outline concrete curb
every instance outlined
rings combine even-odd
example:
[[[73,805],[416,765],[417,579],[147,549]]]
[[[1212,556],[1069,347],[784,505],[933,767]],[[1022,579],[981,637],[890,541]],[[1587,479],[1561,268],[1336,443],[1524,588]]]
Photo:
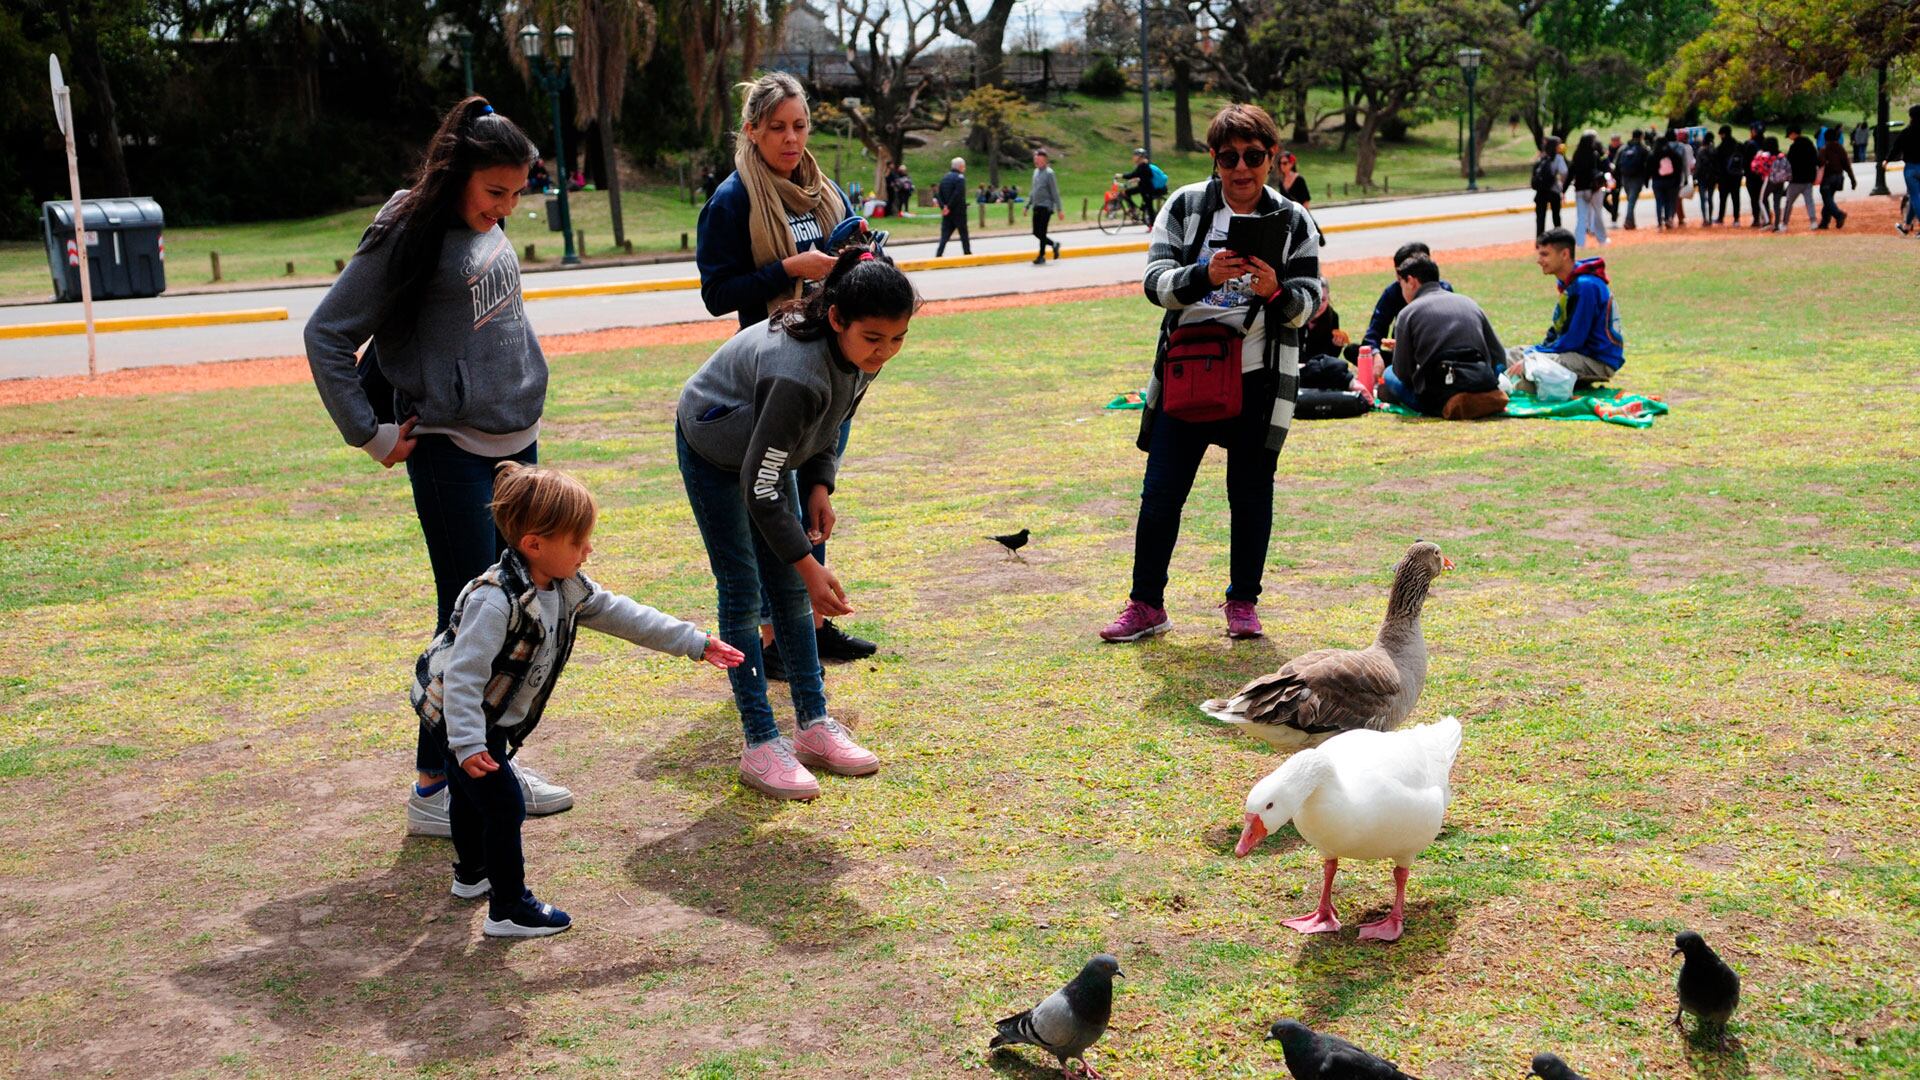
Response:
[[[94,329],[98,333],[185,328],[229,324],[280,321],[289,320],[287,308],[263,308],[216,312],[168,314],[164,315],[111,317],[94,320]],[[0,326],[0,339],[13,339],[84,334],[87,326],[83,320],[58,321]]]

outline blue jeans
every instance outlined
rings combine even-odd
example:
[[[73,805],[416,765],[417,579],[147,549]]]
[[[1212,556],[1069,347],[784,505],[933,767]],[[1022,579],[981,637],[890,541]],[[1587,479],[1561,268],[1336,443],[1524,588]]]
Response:
[[[1646,184],[1646,180],[1629,178],[1625,182],[1625,198],[1627,210],[1627,224],[1629,228],[1637,228],[1635,213],[1638,199]]]
[[[1574,232],[1576,247],[1584,244],[1588,233],[1592,234],[1596,243],[1604,244],[1607,240],[1606,212],[1603,205],[1604,189],[1575,191],[1576,222]]]
[[[1657,225],[1664,227],[1674,223],[1677,215],[1679,186],[1677,181],[1666,183],[1656,181],[1653,185],[1656,208]]]
[[[497,533],[490,506],[493,496],[493,469],[500,460],[514,460],[529,464],[537,462],[537,442],[509,459],[485,458],[461,449],[446,435],[421,435],[406,461],[416,509],[427,546],[437,595],[436,636],[448,626],[454,604],[464,587],[497,561],[508,542]],[[416,747],[416,768],[424,774],[438,774],[443,767],[443,749],[422,737]]]
[[[1244,376],[1243,399],[1250,404],[1238,418],[1210,423],[1191,423],[1160,414],[1153,421],[1137,525],[1131,599],[1162,609],[1170,562],[1177,542],[1183,508],[1209,445],[1221,445],[1227,450],[1226,481],[1230,515],[1230,583],[1225,595],[1228,600],[1258,602],[1272,527],[1274,484],[1278,452],[1264,447],[1270,419],[1266,409],[1252,407],[1253,403],[1273,400],[1271,389],[1255,389],[1273,376],[1258,372]]]
[[[468,881],[483,874],[491,883],[490,916],[497,920],[509,918],[527,893],[520,831],[526,816],[523,792],[504,752],[504,740],[489,742],[489,751],[502,768],[476,779],[467,775],[442,741],[440,754],[450,787],[449,812],[456,857],[455,873]]]
[[[1910,226],[1915,222],[1920,220],[1920,164],[1908,163],[1903,170],[1903,178],[1908,201],[1903,223]]]
[[[714,466],[694,452],[676,425],[676,450],[683,481],[717,583],[719,636],[746,656],[728,675],[748,747],[776,738],[780,734],[771,707],[758,627],[762,591],[772,607],[772,621],[787,669],[789,688],[798,720],[811,721],[828,715],[808,591],[797,570],[774,554],[753,523],[741,492],[739,473]],[[798,484],[792,473],[786,474],[784,494],[792,506],[798,504]]]

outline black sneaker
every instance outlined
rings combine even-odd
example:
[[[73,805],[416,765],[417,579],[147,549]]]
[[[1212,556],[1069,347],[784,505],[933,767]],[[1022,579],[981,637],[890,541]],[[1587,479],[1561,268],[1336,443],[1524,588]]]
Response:
[[[763,665],[768,681],[788,681],[788,673],[783,659],[779,651],[777,640],[771,640],[762,645]]]
[[[830,620],[825,620],[816,632],[818,654],[821,660],[851,661],[869,658],[877,652],[877,645],[870,641],[849,635],[842,631]]]
[[[571,924],[570,917],[563,911],[526,895],[508,919],[486,918],[483,928],[485,936],[503,938],[528,938],[550,936],[567,930]]]

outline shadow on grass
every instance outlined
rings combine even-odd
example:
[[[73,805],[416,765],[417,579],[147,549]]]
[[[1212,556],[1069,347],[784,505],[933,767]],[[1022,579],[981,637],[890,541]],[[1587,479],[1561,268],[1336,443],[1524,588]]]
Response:
[[[1705,1080],[1743,1080],[1753,1075],[1744,1043],[1730,1032],[1724,1032],[1724,1048],[1722,1042],[1723,1029],[1698,1025],[1688,1027],[1681,1037],[1688,1062],[1695,1075]]]
[[[788,806],[744,787],[732,774],[740,743],[737,729],[702,722],[635,766],[642,778],[713,788],[713,772],[723,772],[727,796],[685,827],[642,844],[626,859],[627,876],[636,884],[710,916],[762,930],[787,948],[808,949],[838,946],[873,929],[872,916],[837,884],[854,864],[832,844],[807,832],[779,826]],[[826,776],[826,785],[857,782]]]
[[[414,1062],[489,1059],[512,1047],[512,1041],[528,1032],[529,1003],[550,992],[586,990],[622,982],[674,966],[658,956],[617,960],[590,928],[579,927],[552,940],[511,942],[481,937],[478,916],[486,901],[462,901],[447,895],[449,847],[443,842],[415,838],[406,841],[394,863],[379,875],[275,899],[247,913],[244,920],[257,939],[226,950],[221,957],[177,971],[172,980],[184,992],[246,1025],[258,1018],[312,1038],[344,1038],[365,1052]],[[526,979],[507,962],[510,949],[543,950],[542,977]]]
[[[1059,1080],[1062,1071],[1049,1053],[1037,1047],[1023,1046],[998,1048],[989,1052],[985,1059],[988,1066],[995,1074],[1027,1080]],[[1097,1055],[1097,1048],[1088,1052]]]
[[[1144,702],[1143,711],[1148,716],[1218,733],[1221,738],[1244,739],[1228,726],[1206,718],[1197,708],[1199,702],[1212,698],[1230,696],[1255,677],[1272,672],[1283,662],[1274,646],[1266,640],[1237,644],[1225,655],[1216,647],[1190,645],[1161,638],[1129,647],[1137,649],[1140,671],[1159,680],[1161,686]]]
[[[1336,933],[1314,935],[1303,946],[1295,968],[1303,1018],[1312,1026],[1334,1021],[1357,1008],[1372,1004],[1395,983],[1407,983],[1439,966],[1446,957],[1464,903],[1447,899],[1410,902],[1404,911],[1405,931],[1401,940],[1388,944],[1358,940],[1358,925],[1385,916],[1389,905],[1383,901],[1361,911],[1348,907],[1342,914],[1343,928]],[[1336,904],[1340,897],[1336,883]]]

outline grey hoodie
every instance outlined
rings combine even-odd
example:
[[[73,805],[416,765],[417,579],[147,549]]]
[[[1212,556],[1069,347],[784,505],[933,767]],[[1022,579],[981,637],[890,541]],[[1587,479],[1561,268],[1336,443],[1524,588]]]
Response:
[[[325,405],[345,441],[382,460],[394,445],[397,426],[379,424],[356,373],[356,352],[371,336],[383,374],[397,391],[396,411],[401,420],[417,414],[419,431],[468,429],[486,435],[506,435],[534,430],[542,415],[548,372],[541,348],[524,314],[518,263],[506,233],[497,225],[481,234],[461,226],[448,229],[437,272],[417,312],[397,313],[391,299],[398,286],[390,267],[396,244],[392,236],[372,247],[362,246],[307,322],[304,338],[313,378]],[[390,199],[375,222],[390,215],[404,190]]]
[[[677,410],[677,425],[696,454],[721,470],[739,473],[741,495],[762,537],[777,556],[789,564],[805,557],[813,548],[794,508],[785,503],[786,473],[797,472],[803,498],[815,485],[834,490],[839,426],[853,415],[872,378],[838,355],[830,335],[812,342],[799,342],[762,322],[741,330],[710,357],[683,387]]]

